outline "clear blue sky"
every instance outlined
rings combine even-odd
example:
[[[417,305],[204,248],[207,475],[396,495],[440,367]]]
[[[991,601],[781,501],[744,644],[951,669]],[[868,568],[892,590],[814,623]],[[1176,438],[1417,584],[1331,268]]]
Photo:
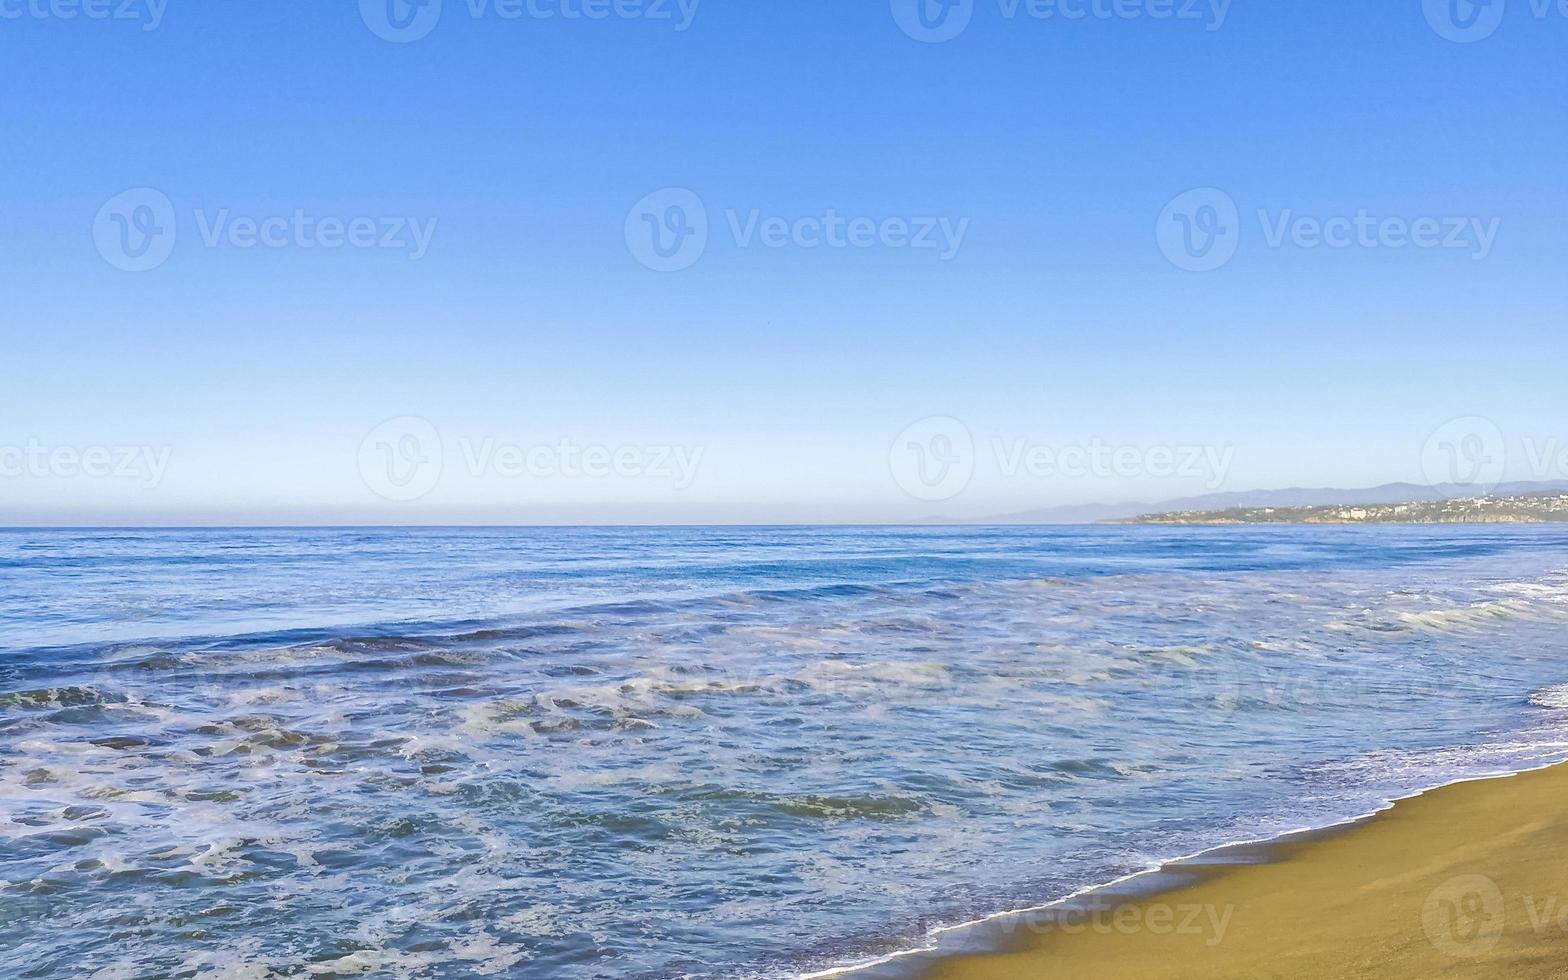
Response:
[[[394,44],[372,31],[376,1],[169,2],[153,30],[146,0],[131,3],[132,20],[59,17],[44,0],[0,0],[0,65],[0,260],[7,373],[0,395],[0,447],[166,451],[155,479],[77,474],[67,463],[0,463],[0,522],[902,520],[937,514],[977,517],[1042,505],[1292,485],[1365,485],[1429,477],[1433,434],[1455,417],[1483,417],[1505,441],[1510,477],[1568,477],[1538,462],[1568,433],[1568,166],[1568,18],[1513,0],[1491,36],[1460,44],[1432,29],[1419,2],[1236,3],[1223,18],[1032,17],[1006,0],[974,0],[967,28],[945,43],[917,42],[883,2],[702,3],[684,31],[668,20],[474,16],[469,0],[447,0],[429,36]],[[958,249],[766,247],[737,241],[729,217],[821,218],[830,209],[847,219],[944,218],[965,229]],[[277,248],[205,243],[204,224],[294,215],[436,221],[428,248],[309,248],[290,230]],[[1372,216],[1461,220],[1494,229],[1489,248],[1270,246],[1271,221]],[[628,244],[628,209],[662,188],[687,189],[707,208],[707,247],[688,269],[653,271]],[[1174,197],[1211,186],[1237,205],[1236,254],[1212,272],[1183,269],[1163,255],[1155,230]],[[95,243],[105,202],[144,186],[168,198],[178,233],[166,262],[141,273],[114,267]],[[976,444],[962,491],[907,492],[895,457],[904,428],[933,415],[958,419]],[[405,444],[366,437],[388,418],[428,419],[440,442],[441,470],[426,493],[378,492],[377,461]],[[1117,474],[1002,471],[996,446],[1133,448],[1143,461]],[[563,476],[562,455],[534,454],[525,474],[471,462],[494,446],[629,449],[623,473]],[[1170,472],[1147,454],[1157,446],[1226,450],[1224,473]],[[664,447],[702,452],[689,486],[658,459]]]

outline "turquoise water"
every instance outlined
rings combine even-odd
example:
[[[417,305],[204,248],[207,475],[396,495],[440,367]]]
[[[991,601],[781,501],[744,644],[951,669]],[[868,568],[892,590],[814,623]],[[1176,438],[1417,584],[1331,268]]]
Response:
[[[1338,821],[1426,785],[1568,757],[1568,531],[1546,528],[1298,528],[834,529],[0,531],[0,958],[5,974],[30,977],[341,976],[737,977],[793,975],[924,945],[934,928],[1042,902],[1205,847]]]

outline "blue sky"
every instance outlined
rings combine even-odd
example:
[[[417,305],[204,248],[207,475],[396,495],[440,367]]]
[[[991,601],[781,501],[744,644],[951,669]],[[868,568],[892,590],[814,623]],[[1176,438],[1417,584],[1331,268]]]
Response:
[[[970,0],[964,30],[935,44],[910,37],[889,3],[699,4],[604,4],[606,18],[569,17],[583,1],[537,0],[531,8],[446,0],[426,37],[387,41],[375,0],[230,4],[114,0],[123,17],[69,17],[46,0],[0,0],[0,61],[12,94],[0,105],[0,252],[9,368],[0,413],[0,522],[868,521],[996,514],[1060,503],[1167,498],[1214,489],[1439,480],[1452,447],[1482,447],[1477,478],[1568,478],[1556,448],[1568,439],[1563,330],[1568,318],[1566,15],[1507,0],[1487,37],[1451,40],[1440,3],[1176,4]],[[1178,200],[1235,205],[1222,265],[1204,272],[1164,252]],[[663,272],[634,231],[694,198],[705,212],[706,247]],[[129,272],[116,236],[165,228],[166,259]],[[910,430],[963,478],[910,486]],[[1338,247],[1318,243],[1313,228],[1358,217],[1403,222]],[[324,247],[305,225],[364,222],[376,244]],[[829,213],[865,232],[865,247],[823,245]],[[274,222],[275,246],[251,244],[245,221]],[[86,472],[81,458],[100,448],[123,463]],[[1418,220],[1441,230],[1428,248],[1407,241]],[[411,484],[381,474],[423,467]]]

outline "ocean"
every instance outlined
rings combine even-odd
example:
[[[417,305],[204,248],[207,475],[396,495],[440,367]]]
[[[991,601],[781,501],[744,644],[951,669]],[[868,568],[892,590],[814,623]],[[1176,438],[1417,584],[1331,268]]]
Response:
[[[942,928],[1032,906],[1210,847],[1340,822],[1432,785],[1568,759],[1568,529],[1552,527],[927,528],[4,530],[0,545],[0,973],[37,978],[345,976],[782,977],[865,963],[930,944]]]

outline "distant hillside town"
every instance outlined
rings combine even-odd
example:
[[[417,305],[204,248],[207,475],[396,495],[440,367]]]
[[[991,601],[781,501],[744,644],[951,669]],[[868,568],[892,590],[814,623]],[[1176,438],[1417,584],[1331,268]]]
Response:
[[[1174,525],[1299,524],[1491,524],[1568,522],[1568,491],[1509,496],[1491,496],[1403,503],[1290,507],[1241,507],[1215,511],[1175,511],[1142,515],[1113,523]]]

